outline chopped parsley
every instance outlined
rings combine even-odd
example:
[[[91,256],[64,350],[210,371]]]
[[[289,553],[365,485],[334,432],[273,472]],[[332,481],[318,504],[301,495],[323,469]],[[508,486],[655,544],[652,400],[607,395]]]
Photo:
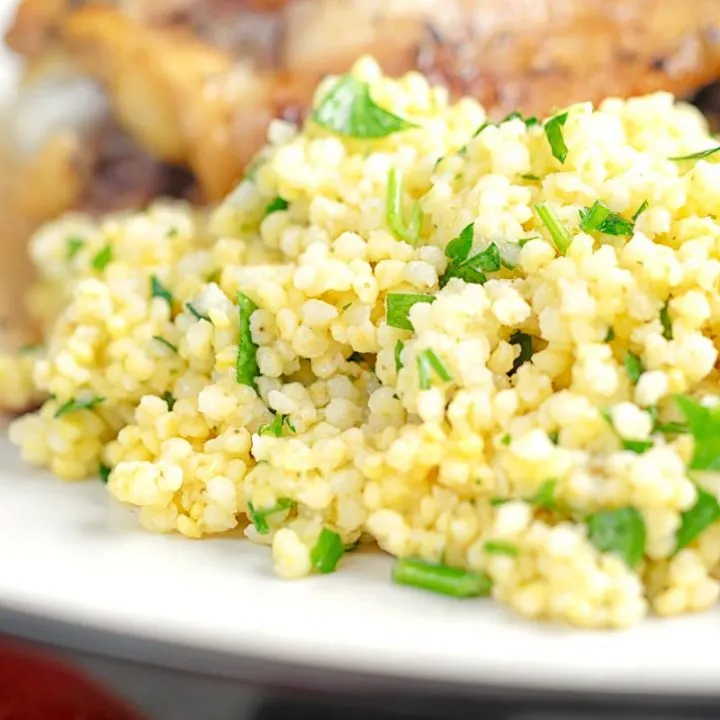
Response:
[[[660,311],[660,319],[663,330],[663,337],[667,340],[673,340],[673,331],[672,324],[669,313],[668,303],[666,302],[663,306]]]
[[[641,375],[643,374],[645,370],[641,360],[637,355],[629,351],[628,351],[625,356],[624,362],[627,374],[630,380],[633,384],[637,384]]]
[[[555,497],[557,483],[557,479],[549,479],[543,482],[543,483],[534,495],[527,502],[535,507],[549,510],[553,510],[557,509],[557,503]]]
[[[529,242],[536,239],[539,239],[540,236],[536,235],[525,237],[517,240],[517,243],[520,248],[522,248]]]
[[[654,446],[654,442],[651,440],[644,440],[622,439],[622,449],[638,454],[643,454]]]
[[[239,330],[238,349],[236,365],[236,378],[238,383],[254,387],[256,386],[256,378],[259,374],[259,367],[257,361],[257,345],[253,342],[250,325],[250,317],[258,307],[252,300],[241,292],[238,292],[239,320]]]
[[[694,160],[704,159],[711,156],[720,151],[720,146],[716,146],[708,149],[687,155],[683,156],[670,157],[669,160],[675,161],[679,161]]]
[[[408,330],[414,329],[409,318],[409,313],[412,307],[417,303],[433,303],[436,297],[432,295],[413,293],[388,293],[386,300],[386,314],[387,324],[392,327]]]
[[[173,305],[174,299],[170,292],[161,282],[156,275],[153,274],[150,279],[151,297],[158,297],[164,299],[168,304],[171,309]]]
[[[548,231],[556,248],[560,254],[565,255],[572,241],[572,236],[569,231],[561,222],[548,203],[542,202],[535,205],[535,210],[539,218]]]
[[[397,374],[402,369],[403,365],[401,357],[404,348],[404,344],[401,340],[397,340],[394,351],[395,368]]]
[[[720,505],[714,496],[698,486],[696,503],[692,508],[682,513],[680,526],[676,535],[676,549],[680,550],[688,545],[713,523],[720,519]]]
[[[502,445],[506,446],[510,445],[512,441],[512,437],[509,433],[505,433],[502,437],[500,441]]]
[[[508,556],[513,558],[518,556],[518,548],[514,544],[503,541],[487,541],[484,545],[485,552],[492,554],[498,554]]]
[[[176,402],[175,398],[169,390],[163,393],[161,397],[165,402],[168,408],[168,411],[173,411]]]
[[[386,219],[388,226],[397,238],[413,246],[417,245],[419,238],[423,217],[419,201],[414,201],[411,210],[409,222],[406,226],[403,210],[403,182],[402,173],[393,167],[389,172],[387,188],[386,209]]]
[[[106,399],[102,397],[91,397],[86,399],[71,399],[60,406],[56,411],[54,415],[55,418],[59,418],[65,415],[82,410],[91,410],[101,403]]]
[[[74,236],[66,237],[67,253],[67,257],[68,261],[74,260],[73,259],[85,245],[86,241],[82,238]]]
[[[643,556],[645,551],[646,533],[645,524],[641,514],[635,507],[626,507],[621,509],[600,511],[589,516],[586,521],[590,540],[597,549],[604,553],[609,552],[619,555],[631,568],[635,568]]]
[[[416,127],[414,124],[378,106],[371,98],[369,86],[351,75],[345,75],[339,79],[313,112],[312,119],[315,123],[326,129],[345,136],[362,139],[382,138],[397,132]]]
[[[283,428],[285,425],[294,434],[296,431],[295,427],[291,420],[289,415],[276,414],[272,422],[268,424],[263,424],[259,429],[259,435],[264,436],[270,436],[281,437]]]
[[[178,347],[163,337],[155,335],[152,338],[163,345],[173,352],[178,354]]]
[[[112,468],[102,463],[100,463],[98,471],[100,479],[103,484],[107,484],[109,480],[109,477],[112,471]]]
[[[423,589],[440,594],[460,598],[486,596],[490,594],[492,587],[492,580],[484,573],[460,570],[443,564],[432,564],[419,559],[406,558],[396,561],[393,573],[393,579],[396,583]]]
[[[520,177],[522,179],[531,182],[540,182],[541,178],[538,176],[533,174],[527,173],[529,174],[521,174]]]
[[[266,519],[270,515],[292,509],[296,506],[296,502],[288,498],[280,498],[274,506],[261,510],[256,509],[251,501],[247,502],[248,515],[258,534],[265,535],[269,533],[270,529]]]
[[[631,218],[634,223],[639,217],[649,206],[647,198],[638,208]]]
[[[501,258],[497,247],[493,242],[484,250],[470,257],[474,235],[474,223],[469,223],[458,236],[449,242],[445,249],[445,254],[449,261],[445,274],[440,279],[440,288],[444,287],[452,277],[456,277],[468,283],[483,284],[487,279],[486,272],[495,272],[501,269]]]
[[[96,270],[101,271],[112,261],[113,257],[112,249],[111,245],[108,244],[98,252],[93,258],[91,262],[92,267]]]
[[[191,314],[198,320],[204,320],[211,323],[210,317],[206,314],[200,312],[194,304],[190,302],[186,302],[186,307]]]
[[[325,574],[335,571],[337,565],[345,552],[345,548],[340,536],[337,532],[324,528],[311,551],[311,562],[313,567],[320,573]]]
[[[634,230],[634,223],[613,212],[603,203],[599,201],[595,201],[591,208],[584,208],[579,211],[581,220],[580,227],[584,232],[598,231],[607,235],[618,236],[631,236]]]
[[[283,211],[288,208],[289,204],[286,200],[279,196],[271,200],[266,207],[265,212],[266,216],[274,213],[279,211]]]
[[[713,408],[708,408],[686,396],[677,396],[676,402],[680,410],[685,417],[689,431],[694,437],[694,453],[689,465],[690,470],[708,470],[715,471],[720,470],[720,429],[720,406]]]
[[[554,116],[545,123],[544,130],[551,149],[552,155],[563,165],[568,153],[568,149],[565,143],[563,135],[563,127],[565,124],[568,116],[567,112]]]
[[[506,498],[499,497],[495,497],[490,499],[489,503],[491,507],[499,507],[508,503],[511,502],[510,499]]]
[[[612,342],[615,338],[615,333],[614,329],[611,325],[607,330],[605,338],[605,342]]]
[[[520,350],[518,357],[514,360],[512,368],[507,375],[511,376],[514,375],[522,364],[523,364],[531,358],[533,353],[532,336],[520,331],[516,331],[508,340],[509,344],[519,346]]]
[[[554,445],[558,445],[559,441],[559,431],[555,430],[548,433],[548,437],[550,440]]]
[[[418,354],[417,361],[419,380],[419,386],[421,390],[428,390],[431,386],[430,375],[432,370],[443,382],[448,382],[452,381],[452,376],[446,367],[436,354],[432,349],[425,349]]]

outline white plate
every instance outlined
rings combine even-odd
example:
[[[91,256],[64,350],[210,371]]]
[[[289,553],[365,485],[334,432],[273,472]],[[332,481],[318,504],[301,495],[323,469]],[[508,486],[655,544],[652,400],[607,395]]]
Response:
[[[667,621],[651,621],[624,633],[590,633],[524,622],[490,601],[455,601],[391,585],[389,559],[376,554],[350,554],[337,575],[284,583],[271,575],[269,551],[236,539],[191,541],[177,537],[152,536],[140,530],[131,512],[112,503],[100,481],[71,485],[24,467],[4,437],[0,439],[0,631],[32,635],[37,638],[194,669],[208,669],[209,652],[222,658],[212,670],[268,682],[274,679],[252,671],[268,660],[314,669],[321,675],[330,669],[412,682],[437,680],[463,691],[489,685],[601,692],[720,695],[720,653],[717,648],[718,613]],[[0,98],[7,95],[16,70],[0,50]],[[0,28],[11,4],[0,3]]]
[[[0,437],[0,607],[176,646],[178,658],[189,649],[218,652],[225,656],[270,660],[412,680],[435,680],[467,687],[479,684],[571,690],[719,695],[720,657],[717,647],[718,613],[668,620],[652,620],[626,632],[591,633],[526,622],[488,600],[456,601],[392,585],[389,560],[374,553],[349,555],[338,574],[291,582],[278,580],[271,575],[269,551],[235,538],[195,541],[173,536],[154,536],[139,529],[132,512],[113,503],[99,480],[71,485],[24,467],[7,441]]]

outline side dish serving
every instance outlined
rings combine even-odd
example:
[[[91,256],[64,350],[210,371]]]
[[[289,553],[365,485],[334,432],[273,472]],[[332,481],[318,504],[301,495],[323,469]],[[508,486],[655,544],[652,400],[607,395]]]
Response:
[[[24,393],[43,407],[13,422],[9,434],[27,460],[70,480],[100,476],[116,499],[135,507],[145,529],[197,538],[242,527],[248,539],[271,547],[275,571],[286,579],[343,569],[343,557],[361,542],[374,542],[397,559],[395,581],[460,597],[490,595],[528,618],[557,619],[584,627],[623,627],[652,612],[671,615],[707,608],[718,600],[720,420],[717,336],[720,325],[720,149],[697,110],[664,94],[572,106],[543,119],[515,114],[493,123],[474,99],[451,101],[417,72],[391,80],[367,57],[344,76],[327,78],[317,89],[313,111],[300,129],[283,120],[271,123],[266,144],[231,194],[211,213],[178,201],[158,201],[144,211],[96,219],[74,213],[37,231],[29,246],[39,277],[29,300],[44,329],[44,344],[0,361],[0,393]]]

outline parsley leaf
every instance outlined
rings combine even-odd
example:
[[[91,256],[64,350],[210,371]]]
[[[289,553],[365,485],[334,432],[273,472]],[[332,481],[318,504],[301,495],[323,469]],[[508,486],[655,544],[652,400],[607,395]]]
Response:
[[[257,510],[254,506],[249,500],[247,504],[248,516],[259,535],[265,535],[269,533],[270,529],[266,521],[267,516],[280,512],[292,509],[296,506],[296,502],[287,498],[282,498],[277,501],[276,505],[266,509],[261,510]]]
[[[720,470],[720,444],[718,440],[720,436],[720,406],[713,408],[708,408],[686,396],[677,396],[676,402],[680,410],[686,419],[689,430],[694,438],[694,453],[688,468],[695,470],[710,470],[715,471]]]
[[[672,324],[669,313],[668,303],[666,302],[663,306],[660,311],[660,320],[662,325],[663,331],[663,337],[667,340],[673,340],[673,331]]]
[[[67,257],[68,261],[73,260],[80,250],[85,246],[86,242],[83,238],[72,236],[66,238],[67,250]]]
[[[549,143],[553,156],[563,165],[568,153],[568,149],[565,143],[562,129],[566,122],[568,116],[567,112],[554,116],[545,123],[544,130]]]
[[[98,470],[101,482],[104,484],[107,484],[109,480],[109,477],[113,469],[102,463],[100,463]]]
[[[256,378],[259,374],[259,369],[257,361],[257,347],[252,339],[250,324],[250,317],[258,307],[252,300],[241,292],[238,293],[239,319],[240,323],[236,369],[236,378],[238,383],[256,388]]]
[[[445,255],[450,261],[445,273],[440,279],[440,288],[444,287],[452,277],[456,277],[468,283],[483,284],[487,279],[485,272],[495,272],[501,269],[501,258],[497,247],[493,242],[484,250],[474,255],[469,257],[474,235],[474,223],[469,223],[458,236],[449,242],[445,249]]]
[[[55,418],[59,418],[67,414],[82,410],[91,410],[106,399],[98,396],[85,399],[71,399],[59,407],[56,411],[54,415]]]
[[[290,204],[286,200],[279,196],[271,200],[266,207],[265,212],[265,216],[272,214],[276,212],[286,210]]]
[[[430,376],[432,370],[442,381],[447,382],[452,381],[452,376],[444,364],[432,349],[425,349],[418,354],[417,358],[417,362],[419,378],[419,385],[421,390],[426,390],[431,387]]]
[[[680,526],[676,535],[676,549],[680,550],[688,545],[713,523],[720,519],[720,505],[714,496],[698,486],[696,503],[692,508],[682,513]]]
[[[193,303],[187,301],[186,307],[191,314],[198,320],[204,320],[208,322],[211,322],[210,318],[207,314],[201,313]]]
[[[535,205],[535,210],[539,218],[548,231],[556,248],[560,254],[565,255],[572,241],[572,236],[567,228],[561,222],[548,203],[542,202]]]
[[[403,182],[402,173],[395,168],[389,170],[387,189],[386,208],[386,221],[389,227],[397,238],[413,246],[417,245],[419,238],[423,217],[419,201],[414,201],[411,210],[409,225],[405,223],[403,211]]]
[[[112,247],[108,244],[97,253],[93,258],[91,262],[92,267],[96,270],[101,271],[111,262],[113,258]]]
[[[258,434],[262,436],[274,436],[280,438],[282,435],[283,426],[287,426],[290,432],[296,433],[295,427],[291,420],[289,415],[276,414],[272,422],[268,424],[263,424],[259,429]]]
[[[628,351],[625,356],[624,362],[629,379],[633,384],[637,384],[641,375],[644,373],[645,369],[640,358],[632,352]]]
[[[150,280],[151,296],[161,298],[165,300],[172,309],[174,298],[170,292],[161,282],[156,275],[152,274]]]
[[[669,160],[676,161],[696,160],[700,159],[704,159],[711,156],[720,151],[720,146],[716,146],[718,147],[710,148],[705,150],[699,151],[695,153],[683,156],[670,157]]]
[[[404,348],[404,344],[401,340],[397,340],[394,351],[395,367],[397,374],[402,369],[403,365],[401,357],[402,352]]]
[[[345,552],[345,548],[340,536],[337,532],[323,528],[323,529],[315,545],[311,551],[311,561],[314,568],[319,572],[323,574],[333,572]]]
[[[601,511],[590,515],[586,521],[590,540],[600,552],[612,552],[623,558],[629,567],[634,568],[643,557],[645,550],[646,532],[644,520],[640,512],[635,507],[626,507],[621,509]]]
[[[605,338],[605,342],[612,342],[615,338],[615,332],[613,327],[612,326],[608,328]]]
[[[380,107],[372,100],[368,85],[351,75],[345,75],[339,79],[313,112],[312,119],[315,123],[326,129],[348,137],[367,139],[381,138],[417,126]]]
[[[387,324],[392,327],[409,330],[414,329],[409,318],[409,313],[412,307],[417,303],[432,303],[435,299],[435,295],[430,295],[414,293],[388,293],[386,300],[386,308]]]
[[[485,552],[492,554],[499,554],[514,558],[518,556],[518,549],[516,545],[505,541],[487,541],[484,545]]]
[[[557,479],[549,479],[544,482],[532,498],[530,498],[527,502],[536,507],[549,510],[553,510],[557,508],[557,504],[555,498],[555,494],[557,483]]]
[[[643,454],[654,446],[654,442],[651,440],[642,440],[622,439],[622,445],[623,449],[638,454]]]
[[[178,354],[178,347],[166,339],[161,336],[154,335],[152,338],[163,345],[173,352]]]
[[[176,401],[176,400],[170,391],[166,391],[160,396],[166,403],[169,411],[173,411]]]
[[[541,178],[538,176],[534,174],[526,173],[528,174],[522,174],[518,177],[529,182],[540,182]]]
[[[532,336],[520,331],[516,331],[509,339],[508,342],[512,345],[518,345],[520,348],[520,355],[514,360],[512,368],[507,375],[511,376],[514,375],[522,364],[523,364],[530,359],[533,353]]]
[[[581,219],[580,228],[585,232],[597,231],[608,235],[617,236],[631,236],[634,230],[634,223],[613,212],[603,203],[596,200],[592,207],[579,210]]]

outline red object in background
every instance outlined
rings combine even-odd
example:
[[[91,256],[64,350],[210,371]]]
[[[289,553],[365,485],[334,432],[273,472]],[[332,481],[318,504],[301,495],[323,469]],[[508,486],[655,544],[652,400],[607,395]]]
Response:
[[[94,681],[47,655],[13,642],[0,639],[0,720],[143,720],[136,713],[114,697]]]

